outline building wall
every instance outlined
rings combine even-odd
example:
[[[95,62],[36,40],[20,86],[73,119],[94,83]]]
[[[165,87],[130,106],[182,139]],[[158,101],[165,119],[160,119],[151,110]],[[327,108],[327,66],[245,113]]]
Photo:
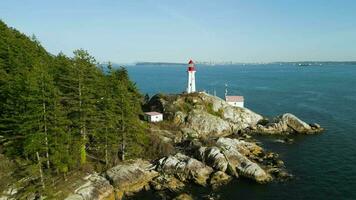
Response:
[[[235,107],[239,107],[243,108],[244,106],[244,102],[226,102],[229,104]]]
[[[148,116],[148,121],[151,122],[158,122],[163,120],[163,115],[155,115],[153,116]]]

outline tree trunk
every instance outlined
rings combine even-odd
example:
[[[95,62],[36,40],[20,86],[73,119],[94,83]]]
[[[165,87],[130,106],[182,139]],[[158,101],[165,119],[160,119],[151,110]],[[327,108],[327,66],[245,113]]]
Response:
[[[85,127],[85,123],[83,119],[82,106],[82,92],[81,90],[82,88],[80,80],[80,76],[79,78],[78,90],[79,100],[79,105],[80,123],[80,133],[82,137],[83,141],[83,144],[81,144],[80,156],[81,160],[80,159],[81,164],[85,164],[86,162],[86,136]]]
[[[44,125],[45,141],[46,157],[47,170],[48,169],[50,168],[49,149],[48,140],[47,121],[47,118],[46,107],[44,91],[44,83],[42,79],[42,98],[43,114]]]
[[[125,133],[125,123],[124,116],[124,112],[123,108],[124,110],[123,101],[123,97],[121,97],[122,103],[121,116],[122,124],[122,128],[121,133],[122,131],[122,137],[121,152],[122,153],[121,156],[121,160],[124,161],[125,161],[125,147],[126,149],[125,142],[126,138],[124,137],[126,136]]]
[[[105,129],[105,164],[107,168],[108,166],[108,135],[107,126]]]
[[[66,172],[63,172],[63,175],[64,181],[68,181],[67,180]]]
[[[45,137],[46,155],[46,159],[47,169],[51,168],[50,167],[49,151],[48,138],[47,124],[46,109],[45,102],[43,102],[43,106],[44,122],[44,127]]]
[[[45,188],[44,178],[43,177],[42,165],[38,151],[37,150],[36,155],[37,157],[39,170],[40,176],[42,187],[43,188]]]

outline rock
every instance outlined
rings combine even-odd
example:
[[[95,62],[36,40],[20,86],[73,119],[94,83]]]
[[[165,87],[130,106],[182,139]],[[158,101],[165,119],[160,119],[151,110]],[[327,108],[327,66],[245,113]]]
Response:
[[[277,166],[280,167],[284,167],[285,166],[283,161],[281,160],[277,160],[276,163]]]
[[[175,95],[164,95],[160,94],[153,96],[146,107],[156,111],[163,112],[167,119],[172,121],[175,125],[184,127],[193,130],[197,133],[199,137],[205,137],[210,136],[217,137],[230,135],[238,131],[246,128],[255,126],[263,117],[246,108],[239,108],[231,106],[224,100],[218,97],[201,92],[202,93],[198,93]],[[195,138],[196,134],[189,134]]]
[[[180,180],[184,182],[189,181],[193,181],[197,184],[204,186],[206,185],[206,182],[210,175],[213,171],[212,168],[197,160],[180,153],[175,154],[177,155],[165,157],[159,160],[156,169],[160,172],[169,175],[174,175]]]
[[[310,124],[311,127],[315,129],[321,129],[321,126],[320,125],[316,123],[314,123]]]
[[[184,113],[180,111],[179,111],[175,113],[174,116],[173,123],[180,125],[181,124],[185,123],[185,122],[187,115]]]
[[[19,190],[15,185],[13,186],[11,186],[5,190],[0,193],[1,197],[0,195],[0,200],[15,200],[14,196],[19,192]],[[0,155],[1,157],[1,153]]]
[[[286,129],[289,128],[298,133],[304,133],[308,132],[311,128],[308,124],[304,122],[295,116],[289,113],[285,114],[283,114],[279,121],[280,122],[285,126],[282,127]]]
[[[268,170],[269,172],[270,173],[274,175],[279,181],[284,181],[289,180],[293,178],[293,175],[288,173],[286,170],[277,168],[272,168]]]
[[[84,200],[84,199],[81,195],[77,194],[71,194],[73,195],[69,195],[65,200]]]
[[[224,154],[223,155],[218,147],[200,147],[198,153],[199,151],[199,156],[198,154],[199,159],[208,165],[212,167],[216,170],[224,172],[226,171],[228,164],[228,162],[225,157]]]
[[[232,139],[231,142],[234,143],[234,144],[240,153],[241,153],[245,156],[253,158],[260,155],[263,151],[263,149],[255,143],[249,142],[243,141],[245,140]]]
[[[186,193],[183,193],[179,195],[172,200],[193,200],[193,199],[190,195]]]
[[[88,181],[86,183],[75,190],[75,193],[80,195],[82,196],[84,200],[99,199],[103,199],[107,197],[113,193],[113,187],[107,179],[97,174],[92,174],[84,178]]]
[[[176,131],[174,132],[169,130],[165,130],[154,128],[150,128],[151,132],[156,134],[161,140],[162,142],[167,143],[177,143],[181,142],[182,138],[182,134],[179,134],[181,133]]]
[[[255,128],[255,130],[249,129],[253,132],[255,132],[265,134],[287,134],[291,133],[302,134],[311,134],[315,133],[320,132],[324,129],[320,127],[320,125],[315,124],[311,126],[305,122],[301,120],[292,114],[288,113],[287,113],[278,117],[273,121],[275,122],[271,122],[263,126],[263,125],[258,124]]]
[[[185,184],[173,176],[171,175],[161,175],[152,180],[150,183],[153,189],[157,191],[166,190],[168,190],[175,193],[181,190],[182,190],[185,185]]]
[[[213,111],[217,112],[220,111],[223,113],[222,118],[234,124],[239,128],[237,129],[243,129],[247,127],[255,126],[263,117],[261,115],[257,114],[246,108],[233,107],[224,100],[218,97],[210,95],[205,93],[201,93],[200,96],[204,102],[209,103],[212,105]]]
[[[117,196],[122,197],[126,193],[134,193],[139,191],[145,188],[153,178],[159,175],[155,170],[153,170],[154,166],[147,161],[139,159],[135,160],[132,160],[116,166],[106,171],[106,175],[115,188]]]
[[[224,136],[228,135],[232,133],[232,128],[228,122],[216,116],[201,110],[193,110],[193,111],[189,113],[187,119],[186,126],[194,130],[198,133],[199,133],[200,137],[204,137],[213,136],[217,137]]]
[[[105,199],[109,197],[111,194],[112,196],[114,191],[113,187],[108,180],[104,177],[96,173],[92,174],[91,174],[83,179],[87,181],[84,184],[77,188],[74,192],[75,194],[71,195],[66,198],[66,200],[96,200]]]
[[[204,194],[203,199],[206,200],[220,200],[221,198],[219,194],[213,193],[209,193],[211,194],[205,195]]]
[[[190,128],[182,128],[181,131],[184,139],[189,139],[189,140],[198,138],[200,137],[198,132]]]
[[[294,142],[294,139],[290,138],[282,138],[284,139],[279,139],[273,140],[278,143],[291,144]]]
[[[216,144],[221,150],[225,156],[228,162],[228,168],[227,172],[232,175],[236,176],[241,175],[245,177],[253,179],[257,182],[262,183],[268,182],[272,180],[272,177],[266,172],[257,164],[253,162],[246,157],[255,145],[256,144],[249,144],[246,142],[235,139],[225,138],[219,138]]]
[[[246,108],[242,108],[234,107],[229,104],[224,100],[218,97],[214,96],[204,93],[200,93],[199,96],[203,102],[199,104],[212,105],[212,111],[216,113],[214,116],[218,118],[219,122],[217,122],[223,130],[224,134],[218,135],[220,134],[214,135],[217,137],[231,134],[239,130],[245,129],[247,127],[251,127],[256,125],[263,117],[257,114]],[[211,132],[216,133],[218,129],[218,125],[214,124],[214,122],[210,123],[209,120],[206,124],[201,118],[195,121],[200,121],[205,125],[203,130],[208,132],[209,128],[211,128]],[[209,111],[209,105],[200,111],[211,114],[211,111]],[[189,116],[192,118],[201,117],[196,115],[191,116],[188,114],[188,120]],[[195,114],[193,111],[191,114]],[[188,126],[192,124],[188,124]],[[230,128],[229,130],[228,125]]]
[[[232,177],[228,175],[224,172],[220,171],[218,171],[214,173],[213,174],[211,177],[210,181],[210,185],[211,185],[213,189],[216,189],[221,186],[226,184],[232,180]]]
[[[278,167],[280,168],[284,167],[284,163],[283,161],[279,159],[279,155],[277,153],[269,152],[265,154],[263,158],[263,163],[268,166],[273,167]]]

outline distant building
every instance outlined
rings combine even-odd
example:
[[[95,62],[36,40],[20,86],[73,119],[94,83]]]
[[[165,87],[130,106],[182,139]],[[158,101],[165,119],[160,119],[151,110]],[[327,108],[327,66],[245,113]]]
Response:
[[[145,120],[147,120],[149,122],[159,122],[163,120],[163,114],[158,112],[145,112]]]
[[[229,104],[235,107],[239,107],[243,108],[244,106],[244,97],[242,96],[225,96],[225,101]]]

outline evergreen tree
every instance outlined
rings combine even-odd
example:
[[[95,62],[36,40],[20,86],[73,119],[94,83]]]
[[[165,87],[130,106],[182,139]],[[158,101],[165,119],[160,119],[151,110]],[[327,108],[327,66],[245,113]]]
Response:
[[[77,169],[86,164],[104,163],[107,168],[122,160],[141,156],[148,142],[145,132],[145,123],[139,120],[141,113],[142,97],[134,83],[130,81],[126,68],[115,69],[109,62],[107,70],[102,69],[88,52],[81,49],[75,51],[73,59],[61,53],[56,56],[50,55],[41,45],[35,36],[30,38],[14,29],[8,27],[0,20],[0,137],[4,138],[0,144],[0,153],[5,155],[9,158],[22,162],[23,172],[19,177],[38,177],[36,184],[30,184],[36,189],[41,188],[42,192],[47,190],[52,178],[61,174],[65,180],[68,172]]]

